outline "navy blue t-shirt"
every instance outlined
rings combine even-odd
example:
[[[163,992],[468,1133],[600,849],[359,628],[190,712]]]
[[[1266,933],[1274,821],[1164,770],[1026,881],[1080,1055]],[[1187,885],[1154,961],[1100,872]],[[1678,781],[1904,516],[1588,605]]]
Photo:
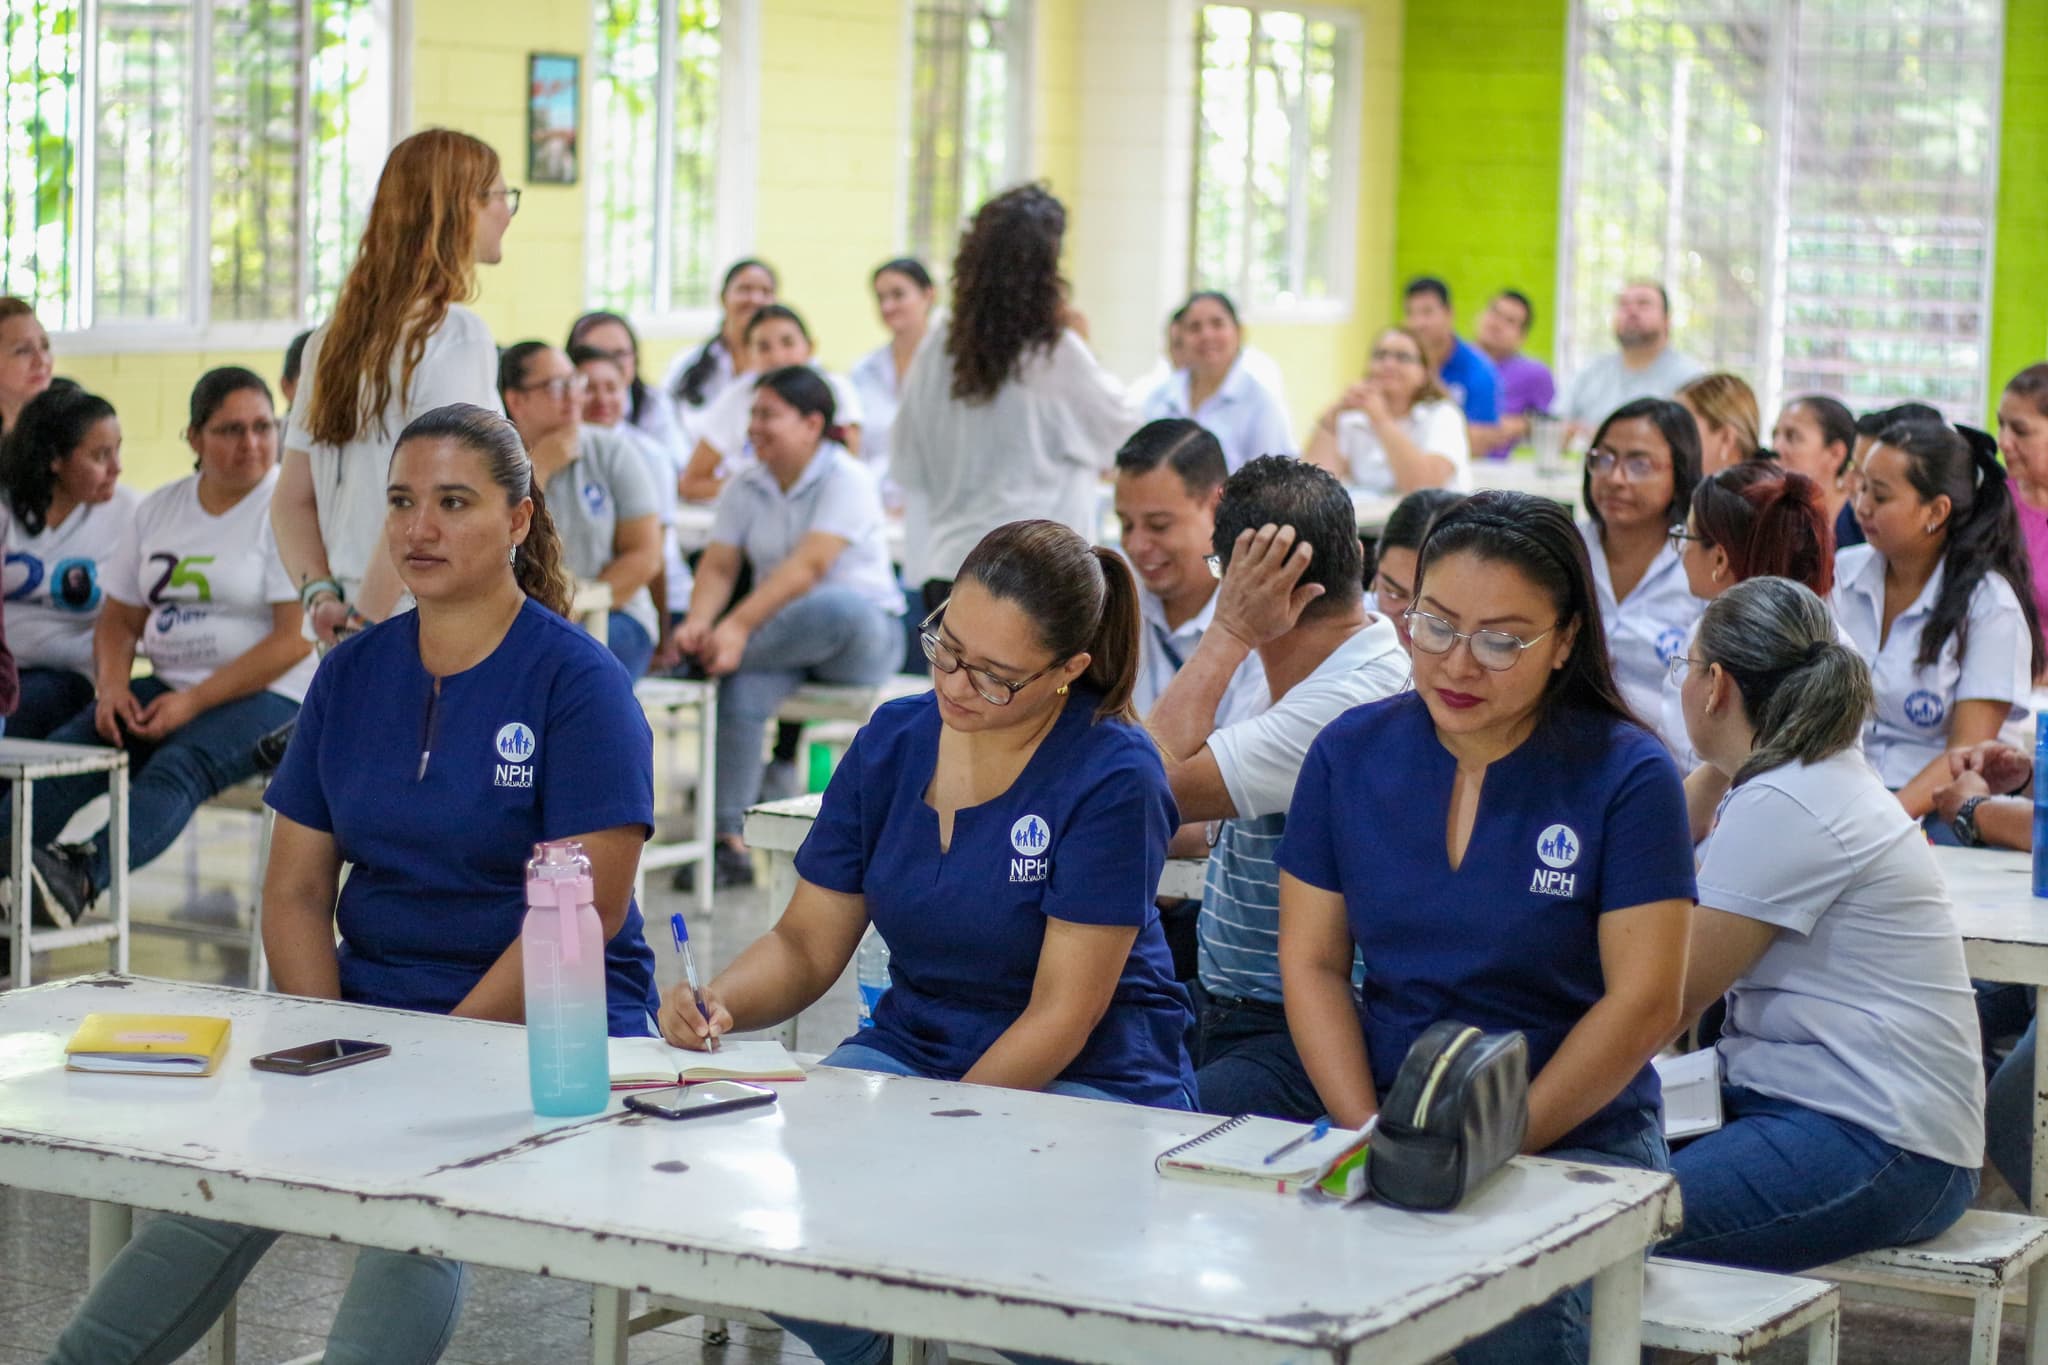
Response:
[[[936,1079],[959,1079],[1016,1020],[1029,1002],[1047,919],[1139,928],[1107,1013],[1060,1079],[1088,1084],[1132,1102],[1184,1108],[1193,1089],[1184,1033],[1192,1015],[1186,991],[1176,980],[1153,898],[1178,814],[1156,750],[1141,728],[1093,718],[1100,698],[1077,689],[1014,783],[999,798],[955,812],[951,848],[940,851],[938,815],[925,799],[937,758],[942,723],[932,694],[889,702],[860,731],[828,786],[817,821],[797,855],[797,872],[819,888],[864,896],[867,912],[891,950],[891,985],[878,1006],[874,1027],[853,1037]]]
[[[440,1013],[452,1011],[518,937],[525,912],[524,866],[537,842],[625,826],[652,827],[652,736],[625,672],[599,640],[530,600],[496,649],[478,666],[445,678],[429,713],[434,683],[420,660],[416,611],[394,617],[345,642],[322,661],[304,703],[291,744],[265,799],[282,816],[335,837],[341,856],[353,865],[337,905],[341,994],[346,1001]],[[645,1036],[658,997],[638,906],[630,904],[625,923],[606,947],[609,1030],[616,1036]]]
[[[1341,893],[1366,968],[1360,1010],[1375,1087],[1384,1097],[1416,1037],[1439,1019],[1526,1034],[1533,1078],[1605,990],[1597,934],[1601,913],[1664,900],[1695,898],[1693,851],[1681,782],[1667,750],[1650,732],[1612,718],[1577,712],[1553,716],[1517,749],[1488,766],[1466,855],[1455,872],[1449,865],[1446,836],[1456,761],[1440,742],[1422,696],[1409,693],[1354,709],[1323,730],[1301,769],[1277,862],[1283,870],[1309,885]],[[1556,1145],[1576,1147],[1657,1115],[1662,1101],[1654,1072],[1647,1064],[1618,1097]]]

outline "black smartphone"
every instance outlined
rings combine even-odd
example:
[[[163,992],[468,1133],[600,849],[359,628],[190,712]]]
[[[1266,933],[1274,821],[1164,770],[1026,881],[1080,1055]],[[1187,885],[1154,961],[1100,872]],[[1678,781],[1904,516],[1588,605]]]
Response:
[[[777,1102],[777,1093],[771,1088],[734,1081],[713,1081],[681,1086],[668,1087],[629,1094],[624,1102],[625,1107],[636,1112],[666,1119],[680,1120]]]
[[[331,1039],[256,1056],[250,1060],[254,1069],[295,1075],[315,1074],[379,1058],[389,1054],[391,1045],[359,1040]]]

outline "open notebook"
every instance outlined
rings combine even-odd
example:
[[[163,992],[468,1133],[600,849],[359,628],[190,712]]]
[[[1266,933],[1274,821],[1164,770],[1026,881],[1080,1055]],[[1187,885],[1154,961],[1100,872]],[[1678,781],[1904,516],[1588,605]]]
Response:
[[[658,1087],[708,1080],[802,1080],[805,1072],[781,1043],[773,1040],[721,1040],[720,1050],[715,1053],[676,1049],[657,1037],[619,1038],[608,1039],[610,1081],[613,1089]]]
[[[1356,1199],[1364,1194],[1365,1161],[1374,1124],[1357,1131],[1332,1127],[1321,1136],[1295,1145],[1269,1164],[1266,1158],[1315,1130],[1309,1125],[1243,1114],[1167,1151],[1155,1159],[1155,1168],[1161,1175],[1266,1188],[1279,1193],[1297,1193],[1319,1186],[1323,1193],[1342,1199]]]

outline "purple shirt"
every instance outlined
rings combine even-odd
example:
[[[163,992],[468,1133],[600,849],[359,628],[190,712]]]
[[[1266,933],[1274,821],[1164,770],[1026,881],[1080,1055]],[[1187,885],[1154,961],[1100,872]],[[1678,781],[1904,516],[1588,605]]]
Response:
[[[2038,615],[2044,623],[2048,623],[2048,511],[2032,507],[2013,486],[2013,501],[2026,545],[2032,572],[2032,590]]]
[[[1499,397],[1498,410],[1500,417],[1520,416],[1530,412],[1547,413],[1555,396],[1554,378],[1548,367],[1528,356],[1518,354],[1496,364],[1499,381]],[[1507,458],[1515,442],[1510,441],[1486,452],[1487,458]]]

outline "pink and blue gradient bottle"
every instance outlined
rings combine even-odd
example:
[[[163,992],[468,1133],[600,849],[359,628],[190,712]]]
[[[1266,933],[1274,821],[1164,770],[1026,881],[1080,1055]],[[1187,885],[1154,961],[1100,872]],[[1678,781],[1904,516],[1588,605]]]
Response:
[[[610,1100],[605,971],[602,925],[594,906],[594,890],[589,859],[578,841],[538,843],[526,868],[527,911],[521,933],[530,1082],[535,1113],[545,1116],[580,1116],[601,1112]]]

